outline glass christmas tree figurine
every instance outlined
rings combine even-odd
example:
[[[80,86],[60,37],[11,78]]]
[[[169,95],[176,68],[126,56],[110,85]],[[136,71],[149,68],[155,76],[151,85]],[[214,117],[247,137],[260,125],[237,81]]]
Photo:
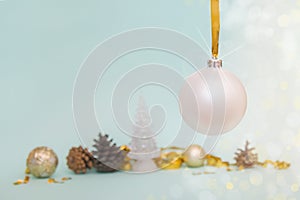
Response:
[[[157,168],[152,158],[159,157],[160,153],[156,145],[155,136],[151,128],[151,120],[149,112],[144,100],[143,96],[140,96],[138,105],[135,117],[135,121],[132,135],[132,139],[129,145],[131,150],[128,156],[135,161],[132,165],[132,170],[136,172],[147,172],[156,170]]]

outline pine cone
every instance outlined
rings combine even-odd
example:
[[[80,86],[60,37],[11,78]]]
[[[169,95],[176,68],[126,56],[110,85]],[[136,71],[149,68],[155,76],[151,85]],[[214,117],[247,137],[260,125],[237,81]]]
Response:
[[[250,142],[246,141],[245,150],[239,149],[238,148],[238,152],[235,153],[236,157],[234,159],[236,160],[236,164],[238,167],[249,168],[253,167],[254,165],[258,163],[258,158],[257,154],[253,153],[252,151],[256,149],[254,148],[248,148]]]
[[[87,172],[87,169],[91,169],[93,167],[93,163],[94,159],[92,154],[89,152],[87,148],[84,148],[81,146],[77,147],[72,147],[69,151],[69,153],[66,159],[67,159],[67,164],[69,168],[70,169],[76,173],[76,174],[85,173]]]
[[[93,146],[96,150],[91,152],[95,158],[94,165],[95,169],[99,172],[113,172],[121,169],[124,165],[126,156],[128,152],[124,150],[121,150],[119,146],[118,148],[115,143],[113,145],[112,143],[112,139],[108,140],[108,135],[103,135],[99,134],[99,138],[98,140],[94,140],[95,144]]]

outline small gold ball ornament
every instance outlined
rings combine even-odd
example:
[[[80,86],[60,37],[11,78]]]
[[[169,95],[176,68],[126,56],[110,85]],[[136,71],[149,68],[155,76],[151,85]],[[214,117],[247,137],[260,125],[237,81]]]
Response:
[[[204,165],[204,158],[206,154],[205,150],[199,145],[195,144],[194,144],[190,146],[189,146],[183,154],[183,159],[185,163],[188,167],[199,167]]]
[[[58,164],[58,158],[54,151],[50,148],[48,147],[42,146],[34,149],[29,153],[26,164],[27,164],[27,168],[29,173],[38,178],[43,178],[50,177],[55,171]]]

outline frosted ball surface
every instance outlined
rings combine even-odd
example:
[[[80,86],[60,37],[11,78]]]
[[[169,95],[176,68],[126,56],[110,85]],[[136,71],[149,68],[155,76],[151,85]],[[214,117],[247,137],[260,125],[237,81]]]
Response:
[[[179,94],[180,108],[181,114],[184,120],[190,127],[198,132],[209,135],[216,135],[230,131],[239,124],[245,113],[247,105],[247,97],[245,89],[240,80],[233,74],[221,68],[208,67],[196,72],[188,77]]]

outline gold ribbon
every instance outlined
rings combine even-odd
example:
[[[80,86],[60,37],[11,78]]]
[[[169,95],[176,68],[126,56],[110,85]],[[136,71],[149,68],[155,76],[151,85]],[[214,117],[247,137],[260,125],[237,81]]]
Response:
[[[219,0],[211,0],[211,22],[212,40],[212,55],[215,60],[218,56],[219,37],[220,27],[220,17],[219,4]]]
[[[154,160],[157,166],[162,169],[169,170],[177,169],[181,168],[183,162],[182,152],[186,149],[179,147],[173,146],[169,146],[171,147],[161,148],[161,154],[159,158],[155,158]],[[167,152],[163,152],[168,150],[172,150],[183,151],[181,152],[173,152],[175,151]]]
[[[163,148],[160,149],[161,153],[159,158],[154,158],[154,160],[157,166],[162,169],[168,170],[172,170],[181,168],[181,167],[184,162],[183,157],[183,153],[185,149],[185,148],[175,146],[172,146]],[[208,154],[203,158],[204,160],[204,166],[208,166],[220,168],[224,167],[228,171],[233,171],[235,166],[239,170],[243,170],[244,168],[243,166],[239,166],[238,167],[236,163],[230,163],[227,161],[223,161],[222,158],[209,154]],[[290,163],[289,163],[282,161],[276,161],[266,160],[263,162],[257,162],[256,164],[257,166],[261,166],[265,168],[269,165],[271,165],[276,169],[286,169],[290,167]],[[124,170],[128,170],[127,171],[131,170],[130,161],[131,160],[127,157],[125,160],[126,165],[124,166]],[[120,149],[123,150],[130,151],[130,150],[126,145],[122,145]],[[207,172],[203,172],[204,175]],[[169,151],[171,150],[176,150],[174,151]]]
[[[266,161],[257,163],[258,165],[264,167],[265,169],[268,165],[272,165],[275,169],[280,169],[278,170],[285,169],[286,169],[290,167],[290,163],[289,163],[282,161],[278,161],[264,160]]]
[[[171,147],[161,148],[161,154],[159,158],[154,159],[158,167],[162,169],[168,170],[172,170],[181,168],[182,164],[184,163],[182,154],[185,149],[180,147],[172,146]],[[226,168],[227,171],[232,171],[236,169],[238,170],[242,170],[246,169],[242,166],[239,166],[238,167],[236,163],[231,163],[227,161],[223,161],[222,158],[209,154],[208,154],[203,158],[204,160],[204,166],[208,166],[220,168]],[[266,160],[263,162],[258,162],[257,161],[256,166],[261,166],[265,168],[269,165],[271,165],[276,169],[280,170],[289,168],[290,167],[290,163],[283,161],[276,161]],[[175,151],[163,152],[168,150],[177,150],[177,152]]]

